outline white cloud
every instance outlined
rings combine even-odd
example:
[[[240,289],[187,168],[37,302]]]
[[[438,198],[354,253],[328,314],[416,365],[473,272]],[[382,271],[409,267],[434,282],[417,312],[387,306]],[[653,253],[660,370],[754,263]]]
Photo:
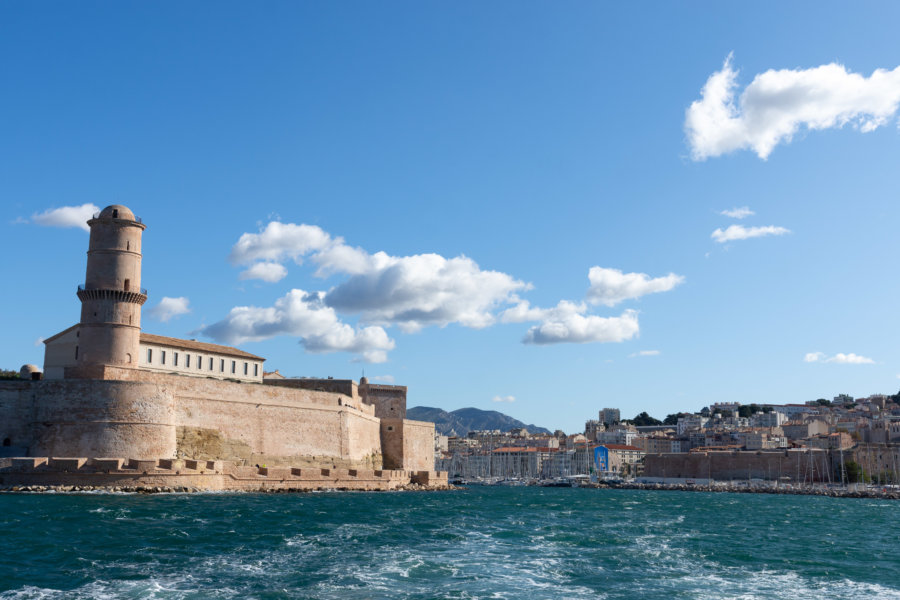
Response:
[[[660,351],[656,350],[643,350],[629,355],[630,358],[639,357],[657,356],[660,355]]]
[[[322,249],[332,243],[331,237],[318,226],[287,224],[273,221],[258,233],[244,233],[233,247],[231,252],[230,259],[233,264],[248,264],[259,261],[277,262],[289,259],[300,262],[303,256],[309,252]]]
[[[287,270],[283,265],[273,262],[258,262],[242,272],[239,277],[242,280],[253,279],[257,279],[271,283],[279,281],[287,275]]]
[[[498,396],[493,397],[492,401],[496,403],[512,403],[516,401],[515,397],[510,395],[508,396]]]
[[[645,273],[624,273],[618,269],[604,268],[595,266],[589,269],[590,286],[587,293],[588,301],[594,304],[602,304],[606,306],[613,306],[625,300],[638,298],[648,294],[668,291],[684,282],[684,277],[671,273],[663,277],[651,278]]]
[[[900,66],[891,71],[877,69],[868,77],[847,71],[844,66],[834,63],[808,69],[769,70],[756,76],[736,99],[737,72],[732,66],[732,55],[728,55],[721,70],[711,74],[701,92],[701,99],[693,102],[686,112],[685,130],[693,159],[697,161],[742,149],[750,149],[765,160],[779,143],[788,143],[800,129],[818,130],[844,126],[849,123],[862,132],[872,131],[893,118],[900,104]]]
[[[808,353],[804,356],[804,362],[812,363],[813,362],[820,362],[842,364],[876,364],[873,359],[852,353],[838,353],[833,356],[829,357],[824,353],[820,352]]]
[[[325,305],[323,292],[306,292],[296,288],[275,302],[274,306],[265,308],[248,306],[234,307],[225,319],[203,329],[202,333],[217,341],[232,344],[238,344],[249,341],[259,341],[282,335],[297,336],[307,351],[315,353],[342,351],[358,354],[367,362],[378,363],[387,361],[387,352],[395,347],[395,343],[380,326],[355,328],[339,320],[333,308]]]
[[[723,210],[718,214],[728,217],[738,219],[743,219],[756,213],[749,208],[750,207],[745,206],[743,207],[737,207],[730,209]]]
[[[326,277],[337,273],[348,276],[326,292],[305,294],[301,301],[284,297],[271,308],[235,307],[226,319],[205,329],[208,335],[234,343],[285,334],[299,336],[308,351],[329,351],[339,349],[365,353],[370,344],[384,356],[382,345],[394,344],[381,327],[395,325],[405,332],[415,332],[426,326],[457,324],[472,328],[484,328],[497,322],[540,322],[526,333],[524,343],[545,344],[568,342],[618,342],[637,336],[639,329],[636,311],[627,311],[618,317],[603,317],[587,314],[587,304],[562,301],[552,309],[533,308],[517,295],[533,286],[503,272],[484,270],[466,255],[449,258],[436,254],[392,256],[382,252],[371,254],[360,248],[346,245],[341,237],[333,237],[318,227],[271,222],[257,233],[244,233],[232,249],[230,260],[235,264],[251,264],[241,277],[279,280],[285,274],[284,261],[317,264],[316,276]],[[667,291],[685,281],[682,276],[671,274],[653,279],[644,273],[624,273],[618,270],[594,267],[589,270],[590,287],[586,296],[589,303],[610,306],[651,293]],[[321,337],[317,329],[305,326],[309,317],[299,306],[315,305],[316,316],[328,309],[328,323],[338,323],[344,332],[342,340]],[[337,320],[337,313],[359,315],[360,321],[373,326],[355,331]],[[365,331],[381,332],[378,340],[360,340]]]
[[[76,227],[86,231],[90,229],[87,223],[99,209],[97,205],[90,203],[77,206],[65,206],[57,208],[45,210],[44,212],[32,214],[31,221],[36,224],[43,226],[61,227],[65,228],[70,227]]]
[[[732,225],[724,230],[719,228],[712,232],[711,238],[719,243],[725,243],[727,242],[774,235],[778,236],[791,233],[791,231],[783,227],[775,226],[745,227],[741,225]]]
[[[337,273],[350,276],[325,294],[324,303],[342,313],[359,314],[364,322],[380,325],[397,324],[403,331],[412,332],[429,325],[445,326],[454,323],[473,328],[482,328],[495,323],[495,310],[516,300],[515,292],[530,289],[530,285],[502,272],[482,270],[471,258],[463,256],[448,259],[435,253],[396,257],[382,252],[370,254],[363,249],[347,246],[341,237],[333,238],[319,227],[271,222],[258,233],[244,233],[232,249],[230,259],[233,264],[247,264],[260,261],[242,273],[241,277],[278,281],[287,271],[281,263],[289,259],[299,263],[308,258],[318,266],[316,275],[324,277]]]
[[[43,337],[39,337],[35,340],[34,345],[36,347],[40,347],[44,342],[45,338]]]
[[[173,318],[190,312],[189,301],[187,297],[163,297],[157,305],[145,312],[145,315],[152,319],[167,322]]]
[[[634,338],[639,332],[637,311],[627,310],[617,317],[603,317],[581,314],[577,305],[563,301],[555,308],[549,310],[544,321],[528,330],[523,341],[527,344],[543,345],[561,343],[603,343],[620,342]]]
[[[387,384],[394,384],[395,380],[394,376],[390,375],[380,375],[372,377],[373,381],[375,381]]]
[[[502,272],[482,270],[474,261],[464,256],[448,259],[436,254],[425,254],[402,257],[394,257],[380,253],[370,256],[367,271],[352,276],[328,292],[325,300],[328,305],[342,312],[360,313],[365,321],[380,324],[397,324],[403,331],[414,332],[428,325],[444,326],[454,322],[471,328],[482,328],[495,323],[494,310],[514,300],[516,291],[528,289],[529,285]]]
[[[873,359],[851,353],[847,354],[839,353],[826,360],[826,362],[844,364],[874,364],[875,362]]]

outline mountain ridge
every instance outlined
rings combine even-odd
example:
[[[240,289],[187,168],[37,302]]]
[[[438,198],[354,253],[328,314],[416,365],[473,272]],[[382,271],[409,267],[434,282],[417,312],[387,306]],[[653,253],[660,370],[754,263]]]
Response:
[[[434,422],[436,432],[442,435],[464,437],[472,430],[498,430],[506,432],[512,429],[524,428],[533,434],[552,434],[548,429],[531,424],[527,424],[498,411],[480,409],[472,407],[462,408],[449,412],[442,409],[433,407],[417,406],[407,410],[407,418],[415,420]]]

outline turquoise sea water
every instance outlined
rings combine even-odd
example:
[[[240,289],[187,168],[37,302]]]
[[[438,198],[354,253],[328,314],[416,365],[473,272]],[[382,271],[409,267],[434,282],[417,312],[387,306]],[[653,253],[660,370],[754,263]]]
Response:
[[[900,598],[900,502],[812,497],[619,490],[515,488],[482,488],[442,493],[327,493],[284,495],[230,494],[170,495],[54,494],[0,495],[0,599],[51,598],[805,598]]]

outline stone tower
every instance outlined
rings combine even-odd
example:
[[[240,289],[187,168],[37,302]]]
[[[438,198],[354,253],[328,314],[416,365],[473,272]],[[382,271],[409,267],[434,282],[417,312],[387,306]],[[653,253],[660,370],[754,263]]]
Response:
[[[81,369],[106,365],[130,367],[137,367],[140,336],[141,307],[147,298],[146,291],[141,288],[141,239],[145,225],[124,205],[110,205],[89,220],[90,236],[85,282],[79,286],[77,294],[82,303],[79,338],[76,359]]]

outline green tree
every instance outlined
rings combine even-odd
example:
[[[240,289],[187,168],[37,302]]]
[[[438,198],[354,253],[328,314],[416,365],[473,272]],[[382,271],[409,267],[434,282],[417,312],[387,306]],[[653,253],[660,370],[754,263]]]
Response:
[[[853,460],[845,462],[844,467],[848,483],[866,482],[868,479],[860,464]]]
[[[682,413],[674,413],[666,416],[662,423],[665,425],[677,425],[678,420],[682,415]]]
[[[822,398],[820,398],[815,401],[820,405],[823,406],[830,406],[831,402],[829,400]]]
[[[751,410],[751,405],[740,405],[738,412],[738,416],[744,418],[749,418],[753,414]]]
[[[633,418],[630,422],[636,426],[646,426],[663,425],[662,421],[659,420],[652,417],[645,411]]]

